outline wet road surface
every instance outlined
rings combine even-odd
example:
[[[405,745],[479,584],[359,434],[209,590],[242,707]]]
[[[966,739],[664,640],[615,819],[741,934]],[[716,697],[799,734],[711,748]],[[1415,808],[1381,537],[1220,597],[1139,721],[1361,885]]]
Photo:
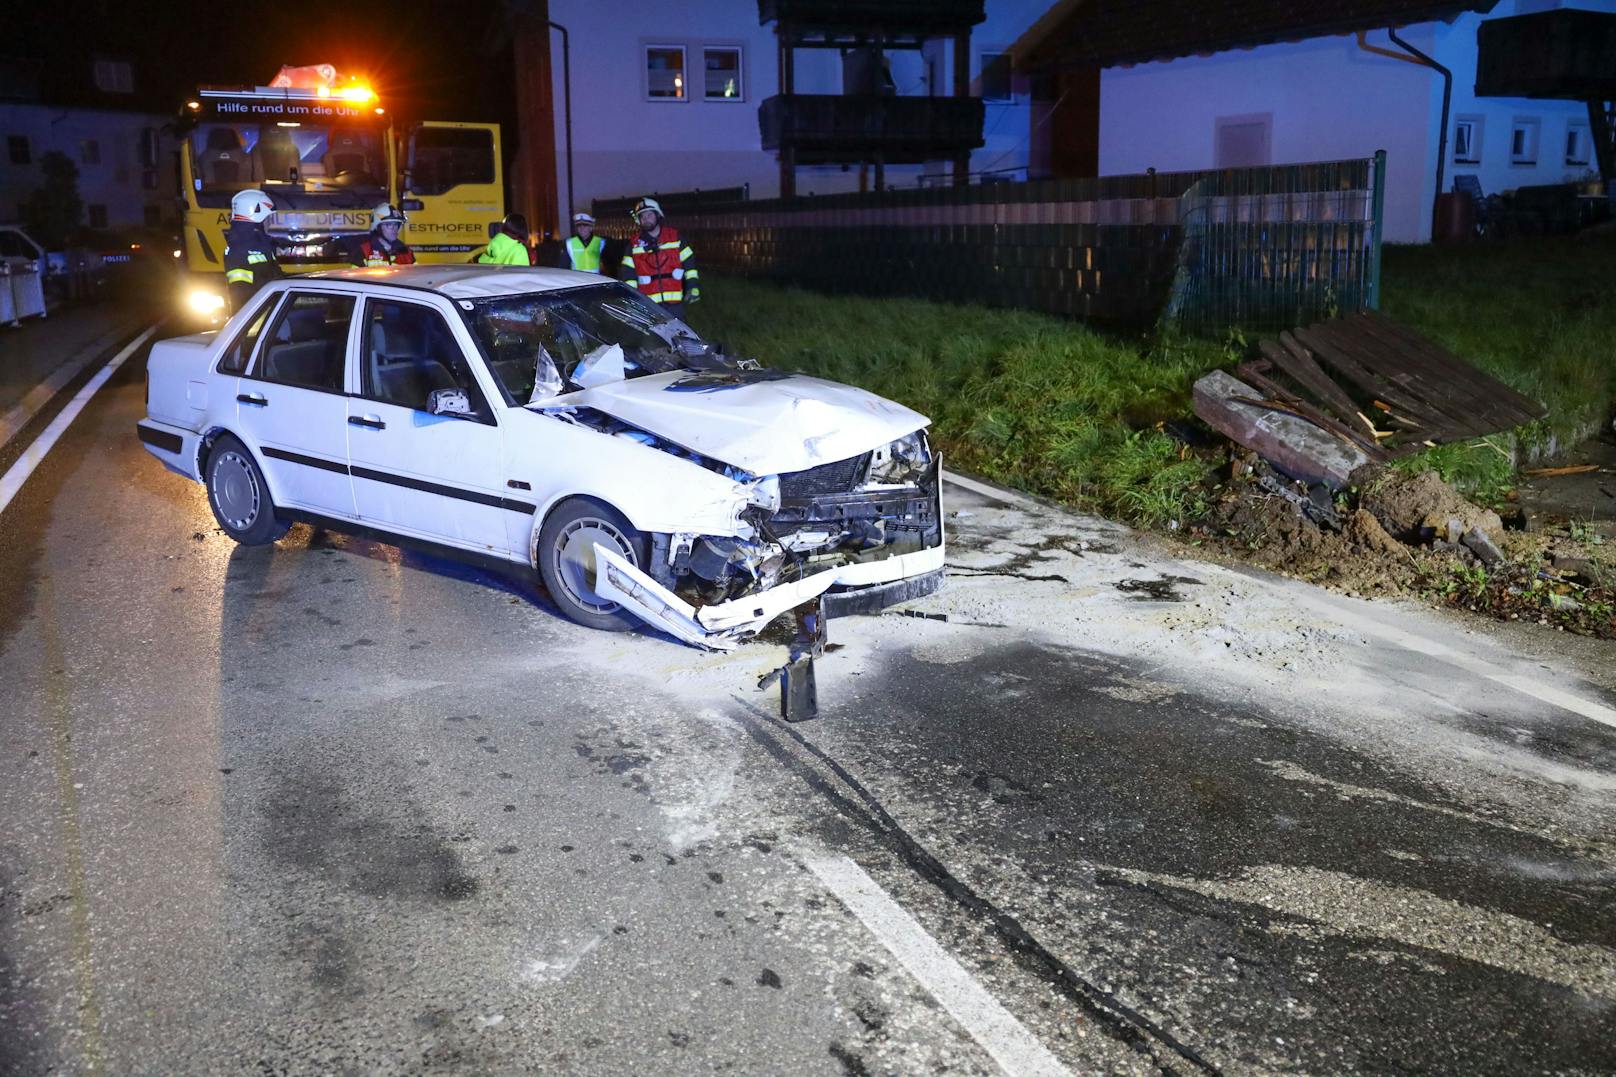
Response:
[[[818,680],[823,718],[787,727],[757,680],[786,656],[774,643],[707,656],[654,636],[593,634],[558,618],[536,585],[300,526],[274,548],[238,548],[214,528],[201,488],[165,472],[136,442],[143,356],[102,389],[0,519],[0,1073],[713,1072],[1608,1072],[1616,1068],[1616,761],[1616,694],[1587,673],[1601,655],[1467,635],[1451,621],[1172,558],[1113,525],[951,486],[951,586],[914,607],[948,621],[899,616],[834,620]]]

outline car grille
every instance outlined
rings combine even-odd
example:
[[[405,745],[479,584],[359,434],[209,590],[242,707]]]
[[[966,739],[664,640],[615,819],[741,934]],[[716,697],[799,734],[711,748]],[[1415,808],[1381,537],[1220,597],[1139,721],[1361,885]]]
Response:
[[[823,465],[802,471],[780,475],[780,493],[783,500],[800,499],[829,494],[845,493],[852,490],[866,469],[871,454],[867,454]]]

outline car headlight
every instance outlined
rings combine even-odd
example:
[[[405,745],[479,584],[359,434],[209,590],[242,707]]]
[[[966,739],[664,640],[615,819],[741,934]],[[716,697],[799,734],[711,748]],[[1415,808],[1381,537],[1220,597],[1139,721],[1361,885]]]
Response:
[[[204,289],[194,289],[187,295],[187,303],[193,312],[203,316],[211,317],[223,309],[225,305],[225,298],[220,294]]]
[[[924,433],[918,430],[872,452],[867,482],[879,484],[902,484],[914,481],[930,461],[930,454]]]

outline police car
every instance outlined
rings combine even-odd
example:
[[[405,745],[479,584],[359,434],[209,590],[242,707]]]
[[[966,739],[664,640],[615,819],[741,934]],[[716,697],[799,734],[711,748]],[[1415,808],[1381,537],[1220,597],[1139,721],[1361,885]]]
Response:
[[[158,342],[149,360],[147,410],[137,435],[164,466],[204,485],[218,525],[241,544],[273,543],[297,521],[537,573],[564,615],[585,626],[619,630],[645,622],[697,647],[729,649],[784,612],[818,599],[829,614],[866,612],[934,590],[942,581],[944,550],[938,459],[927,442],[924,415],[859,389],[728,357],[629,286],[565,270],[469,266],[414,266],[315,273],[266,286],[220,330]]]

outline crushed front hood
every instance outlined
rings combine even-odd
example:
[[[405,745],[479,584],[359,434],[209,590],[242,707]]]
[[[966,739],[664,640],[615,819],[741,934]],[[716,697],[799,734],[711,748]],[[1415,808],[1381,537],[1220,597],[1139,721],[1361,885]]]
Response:
[[[798,471],[861,454],[928,425],[930,420],[913,410],[857,388],[812,377],[765,370],[725,371],[699,373],[684,371],[633,378],[554,397],[544,402],[546,408],[573,406],[592,408],[715,460],[761,475]]]

